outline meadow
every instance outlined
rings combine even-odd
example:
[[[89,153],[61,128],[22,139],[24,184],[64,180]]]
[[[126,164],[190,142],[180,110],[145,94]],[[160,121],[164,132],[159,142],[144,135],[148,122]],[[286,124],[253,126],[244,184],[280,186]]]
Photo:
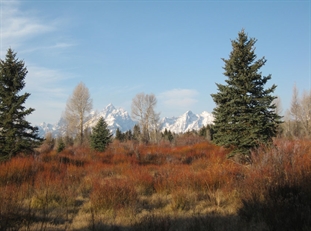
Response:
[[[165,141],[155,144],[140,144],[134,141],[120,142],[115,139],[105,152],[97,152],[85,147],[70,147],[58,153],[54,150],[42,149],[34,156],[19,156],[0,164],[0,230],[121,230],[141,231],[146,230],[164,231],[169,230],[277,230],[311,230],[311,141],[300,139],[293,140],[282,138],[275,139],[273,147],[262,146],[252,152],[252,162],[246,165],[226,158],[229,151],[192,134],[185,134],[172,143]]]

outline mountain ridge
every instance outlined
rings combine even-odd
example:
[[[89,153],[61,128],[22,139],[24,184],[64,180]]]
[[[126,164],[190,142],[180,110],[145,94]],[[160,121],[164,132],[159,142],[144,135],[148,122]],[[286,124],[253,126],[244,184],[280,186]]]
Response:
[[[108,125],[108,127],[114,135],[118,127],[121,132],[125,132],[132,129],[137,122],[132,119],[127,111],[122,108],[116,108],[113,104],[109,103],[105,108],[98,112],[93,110],[90,114],[90,118],[83,124],[87,127],[91,128],[95,126],[100,117],[103,117]],[[193,130],[198,130],[205,125],[213,123],[214,118],[212,114],[204,110],[201,114],[195,114],[189,110],[180,116],[176,117],[163,117],[160,121],[160,130],[163,131],[166,129],[174,133],[182,133]],[[55,124],[51,124],[44,122],[37,126],[39,129],[39,136],[44,137],[49,131],[53,137],[56,137],[62,133],[64,125],[64,119],[60,118],[59,122]]]

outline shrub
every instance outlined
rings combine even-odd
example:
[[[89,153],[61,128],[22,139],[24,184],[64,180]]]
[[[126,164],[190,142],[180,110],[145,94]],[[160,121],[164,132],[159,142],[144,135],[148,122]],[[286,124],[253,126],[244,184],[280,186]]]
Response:
[[[35,166],[36,164],[33,157],[17,157],[5,162],[0,164],[0,185],[15,184],[19,185],[26,181],[30,180],[36,173],[37,169]]]
[[[277,148],[271,149],[262,146],[257,152],[253,153],[253,164],[250,168],[239,188],[242,197],[243,207],[238,211],[241,218],[250,223],[255,222],[263,222],[268,226],[270,230],[308,230],[311,226],[311,183],[310,148],[299,142],[287,142],[283,140],[283,144],[278,144]],[[300,162],[307,159],[310,161]]]
[[[172,196],[171,207],[173,210],[188,210],[193,206],[194,206],[197,199],[197,194],[191,191],[183,189],[184,188],[178,188],[172,192]]]
[[[155,191],[154,186],[154,179],[152,175],[150,173],[147,167],[143,166],[136,166],[132,168],[127,170],[125,173],[128,178],[130,182],[132,182],[135,187],[138,194],[145,195],[150,195]]]
[[[137,195],[134,186],[128,183],[128,181],[124,179],[119,179],[113,178],[115,179],[106,179],[102,181],[98,180],[94,182],[92,191],[90,196],[90,200],[93,208],[97,211],[104,210],[113,210],[124,207],[132,207],[136,205],[137,199]]]
[[[11,185],[10,186],[0,187],[0,205],[1,203],[0,210],[0,230],[18,230],[22,224],[24,220],[20,218],[24,217],[23,211],[24,209],[23,204],[24,196],[19,186]]]

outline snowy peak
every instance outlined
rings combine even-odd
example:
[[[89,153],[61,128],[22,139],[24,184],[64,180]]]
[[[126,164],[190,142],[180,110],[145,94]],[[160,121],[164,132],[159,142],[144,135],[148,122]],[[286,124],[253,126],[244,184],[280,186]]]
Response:
[[[108,105],[104,108],[102,112],[107,115],[112,113],[117,109],[113,106],[115,105],[110,104]]]
[[[128,112],[121,108],[115,108],[113,104],[108,104],[104,109],[99,112],[94,111],[90,113],[89,119],[85,122],[84,126],[90,128],[94,127],[97,123],[100,117],[103,117],[107,124],[110,131],[114,134],[118,127],[121,132],[125,132],[129,130],[132,130],[136,122],[132,120]],[[161,131],[168,130],[175,133],[182,133],[193,130],[198,130],[202,127],[208,124],[212,124],[214,119],[213,115],[205,111],[200,114],[195,114],[191,111],[188,111],[178,117],[165,117],[160,121],[160,125]],[[58,136],[62,132],[64,125],[64,120],[62,117],[59,122],[54,125],[45,123],[41,123],[38,127],[40,136],[44,137],[46,133],[51,132],[54,137]]]
[[[112,111],[116,109],[113,104],[111,104],[111,103],[107,105],[105,109],[105,110],[110,111]]]
[[[213,114],[206,111],[204,111],[199,115],[202,119],[202,124],[205,125],[209,124],[213,124],[214,118]]]
[[[64,124],[64,119],[63,121],[62,117],[58,123],[53,125],[54,124],[44,123],[46,122],[41,123],[38,127],[38,135],[41,137],[46,137],[44,136],[48,133],[51,133],[53,137],[57,137],[60,132],[61,132],[63,124]]]
[[[91,128],[95,126],[97,123],[100,117],[103,117],[112,133],[115,133],[116,129],[118,128],[123,132],[127,131],[132,129],[136,123],[132,120],[128,113],[128,112],[121,108],[117,109],[111,104],[107,105],[102,111],[96,114],[89,120],[85,123],[85,125]]]
[[[172,119],[166,118],[162,119],[161,124],[162,122],[162,126],[161,130],[163,131],[166,129],[176,133],[181,133],[193,130],[198,130],[202,127],[208,124],[212,124],[214,119],[212,114],[208,113],[209,112],[204,112],[200,114],[195,114],[191,111],[188,111],[182,115],[181,116],[176,118],[177,117],[171,118]]]
[[[181,116],[180,115],[180,120],[186,122],[187,124],[187,122],[189,123],[190,121],[194,121],[198,119],[198,116],[196,115],[191,111],[188,111],[185,113]]]

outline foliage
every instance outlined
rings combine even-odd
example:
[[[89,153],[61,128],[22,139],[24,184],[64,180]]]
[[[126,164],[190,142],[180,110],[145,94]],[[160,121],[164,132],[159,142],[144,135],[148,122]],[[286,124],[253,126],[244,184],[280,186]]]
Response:
[[[139,140],[141,136],[141,130],[139,125],[137,123],[135,126],[134,124],[133,131],[133,139],[137,141],[139,141]]]
[[[118,127],[116,130],[115,136],[115,140],[116,139],[120,141],[124,141],[124,137],[125,138],[123,134]]]
[[[131,130],[125,131],[127,132],[122,133],[118,127],[116,130],[115,137],[115,139],[121,141],[119,142],[129,141],[133,139],[134,139],[133,135]]]
[[[245,172],[244,179],[239,185],[243,204],[239,211],[239,216],[248,223],[261,222],[266,224],[269,230],[309,230],[311,226],[311,191],[310,186],[311,180],[311,156],[310,141],[305,141],[301,140],[293,141],[283,139],[277,140],[276,144],[277,148],[273,149],[265,147],[260,147],[257,151],[252,153],[253,157],[253,164],[247,172]]]
[[[248,166],[238,164],[225,158],[229,151],[213,144],[193,133],[177,136],[177,143],[162,142],[157,144],[140,144],[134,141],[121,142],[115,139],[104,152],[97,152],[83,146],[67,147],[57,156],[55,151],[45,152],[37,157],[15,157],[0,164],[0,230],[89,230],[91,226],[100,229],[121,229],[125,227],[129,230],[161,229],[166,230],[253,230],[253,226],[258,230],[306,230],[310,227],[311,175],[311,146],[309,140],[298,140],[274,139],[274,146],[261,146],[252,152],[252,164]]]
[[[52,133],[48,132],[45,136],[45,138],[42,144],[39,149],[41,153],[47,153],[54,149],[55,144],[55,140],[52,135]]]
[[[20,95],[18,94],[25,86],[25,78],[28,72],[23,61],[18,60],[15,53],[9,48],[5,60],[0,60],[0,151],[0,159],[10,158],[20,153],[29,153],[43,141],[38,135],[38,128],[31,125],[25,118],[27,116],[31,114],[35,109],[31,108],[26,109],[24,105],[30,94],[26,93]]]
[[[273,101],[276,97],[271,95],[277,87],[273,84],[270,88],[264,89],[265,84],[271,79],[271,75],[266,76],[262,76],[258,69],[264,66],[266,62],[265,58],[256,60],[255,47],[256,39],[248,37],[244,31],[238,32],[238,38],[232,41],[232,50],[228,59],[222,59],[225,63],[224,70],[224,74],[228,79],[225,80],[228,85],[217,84],[218,90],[218,94],[212,94],[212,97],[216,104],[216,107],[213,112],[215,120],[213,140],[216,144],[228,147],[233,148],[232,156],[238,153],[248,157],[251,149],[257,147],[262,143],[268,144],[272,142],[272,138],[276,136],[277,128],[281,118],[275,111],[276,107]]]
[[[117,179],[110,179],[112,180],[98,181],[94,182],[93,187],[92,193],[90,197],[92,205],[96,211],[103,209],[104,210],[111,210],[116,209],[121,207],[125,207],[134,206],[137,200],[137,194],[133,186],[128,181]]]
[[[165,131],[161,134],[164,139],[169,141],[169,143],[170,141],[171,143],[174,138],[173,133],[172,135],[171,131],[167,131],[167,129],[165,129]]]
[[[199,133],[199,136],[201,136],[205,138],[210,141],[213,139],[213,132],[212,125],[208,124],[208,125],[201,127],[198,133]]]
[[[58,153],[62,152],[65,148],[66,147],[62,137],[58,137],[57,142],[57,151]]]
[[[110,143],[112,142],[112,134],[111,134],[107,124],[103,118],[104,117],[101,117],[94,128],[93,129],[90,139],[91,139],[91,146],[93,149],[101,152],[105,150]]]

